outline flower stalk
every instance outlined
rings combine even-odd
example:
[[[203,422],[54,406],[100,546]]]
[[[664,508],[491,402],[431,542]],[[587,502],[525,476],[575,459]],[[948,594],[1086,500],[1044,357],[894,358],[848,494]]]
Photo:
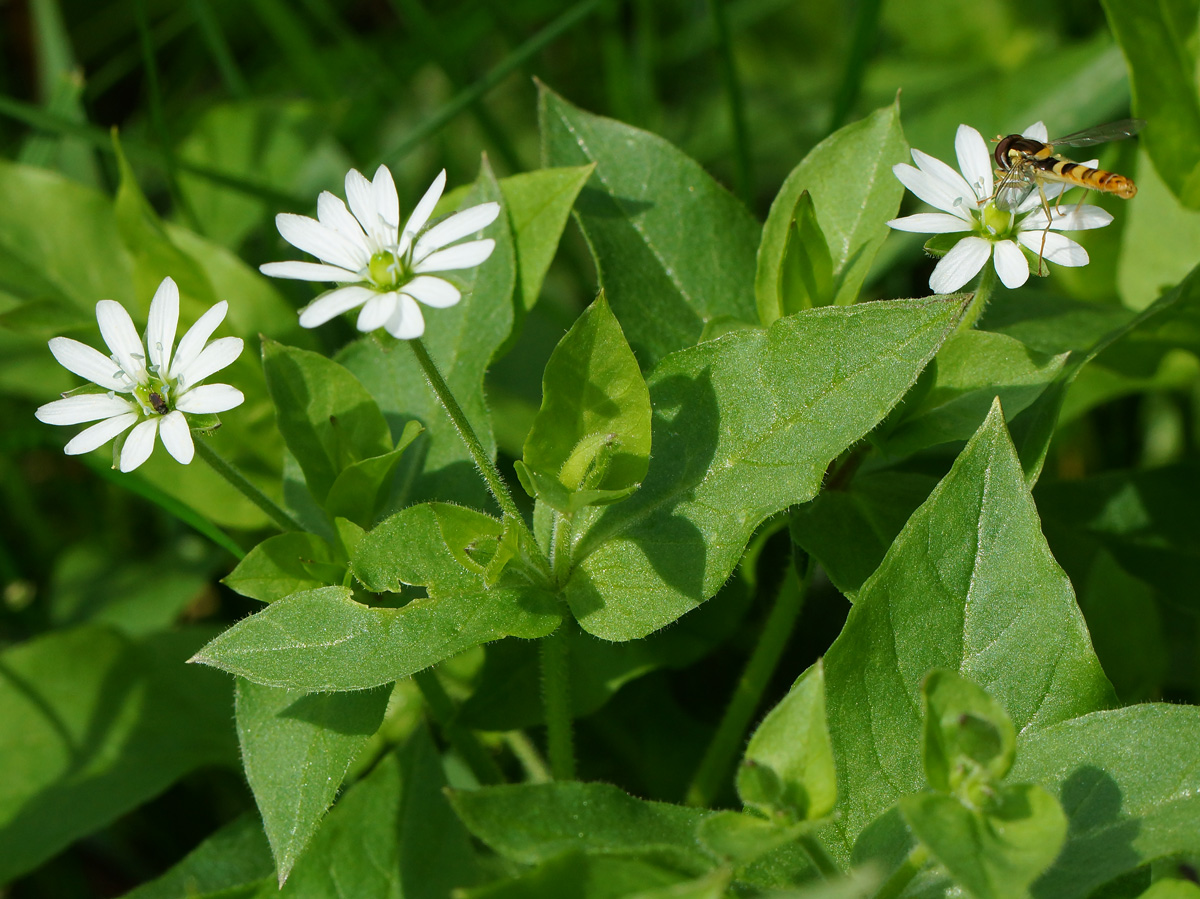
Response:
[[[223,478],[261,510],[283,531],[305,531],[304,527],[256,486],[231,463],[226,460],[204,439],[195,442],[196,453],[208,464],[210,468]]]

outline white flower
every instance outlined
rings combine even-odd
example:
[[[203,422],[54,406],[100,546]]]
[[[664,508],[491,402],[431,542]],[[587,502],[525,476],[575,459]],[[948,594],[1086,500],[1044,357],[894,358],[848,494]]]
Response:
[[[322,260],[321,264],[297,261],[266,263],[259,268],[266,276],[343,284],[321,295],[300,312],[300,325],[314,328],[345,312],[361,307],[356,327],[365,333],[383,327],[397,339],[419,338],[424,332],[424,319],[416,301],[435,308],[454,306],[462,297],[457,287],[432,273],[472,268],[489,258],[496,243],[490,238],[449,245],[488,226],[499,215],[499,203],[489,202],[454,213],[430,228],[425,228],[446,184],[446,172],[441,171],[401,229],[398,196],[390,171],[381,164],[371,182],[353,168],[344,180],[350,210],[341,199],[326,190],[318,197],[317,220],[302,215],[280,214],[275,218],[281,236],[297,248]]]
[[[55,337],[48,344],[58,363],[108,392],[73,393],[37,408],[36,417],[46,424],[60,425],[97,422],[76,435],[64,448],[68,456],[90,452],[133,427],[119,451],[119,467],[124,473],[136,469],[150,456],[157,433],[168,452],[180,463],[189,464],[195,451],[186,415],[224,412],[242,403],[245,396],[228,384],[201,384],[205,379],[232,363],[243,350],[243,340],[231,336],[207,342],[226,314],[228,304],[224,300],[211,308],[184,334],[172,357],[179,313],[179,291],[170,276],[160,284],[151,302],[144,347],[125,308],[113,300],[101,300],[96,307],[97,320],[110,356],[71,338]]]
[[[911,152],[917,167],[899,163],[892,168],[896,176],[915,196],[944,212],[915,214],[888,221],[889,226],[898,230],[929,233],[966,233],[939,261],[928,281],[934,293],[953,293],[973,278],[994,254],[994,268],[1006,287],[1017,288],[1029,278],[1031,263],[1037,271],[1039,257],[1063,266],[1085,266],[1090,259],[1081,245],[1057,232],[1100,228],[1112,222],[1112,215],[1097,206],[1084,205],[1052,210],[1049,228],[1039,193],[1035,188],[1012,212],[997,207],[992,196],[995,187],[991,153],[979,132],[968,125],[959,125],[954,145],[962,175],[946,164],[914,148]],[[1046,127],[1039,121],[1025,130],[1022,135],[1044,142],[1048,139]],[[1043,189],[1047,201],[1054,201],[1069,185],[1048,182]]]

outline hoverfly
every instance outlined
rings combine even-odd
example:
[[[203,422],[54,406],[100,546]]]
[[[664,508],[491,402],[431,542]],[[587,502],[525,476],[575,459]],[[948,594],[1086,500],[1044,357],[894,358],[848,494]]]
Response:
[[[1046,216],[1047,226],[1043,236],[1042,254],[1045,248],[1045,236],[1053,219],[1044,185],[1063,185],[1055,202],[1055,211],[1059,209],[1060,194],[1073,187],[1112,193],[1126,200],[1135,196],[1137,189],[1133,181],[1125,176],[1067,160],[1054,152],[1056,146],[1086,147],[1130,137],[1140,131],[1146,122],[1139,119],[1126,119],[1077,132],[1045,142],[1017,134],[997,138],[994,154],[1000,177],[993,195],[998,208],[1014,213],[1035,189],[1039,192],[1042,208]]]

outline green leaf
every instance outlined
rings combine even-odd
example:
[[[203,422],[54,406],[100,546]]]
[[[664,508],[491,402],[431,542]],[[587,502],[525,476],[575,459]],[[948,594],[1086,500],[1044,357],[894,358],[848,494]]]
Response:
[[[325,507],[330,517],[343,517],[366,529],[373,525],[383,504],[387,499],[391,476],[405,449],[419,436],[423,429],[418,422],[410,421],[401,433],[394,449],[381,455],[351,463],[338,474],[325,500]]]
[[[696,825],[709,812],[635,798],[608,784],[564,782],[560,783],[507,785],[449,792],[450,802],[469,831],[504,857],[526,864],[541,863],[568,851],[585,851],[591,854],[630,854],[672,860],[679,870],[699,875],[714,866],[695,838]]]
[[[935,476],[920,471],[886,468],[868,469],[864,466],[845,484],[827,484],[819,496],[793,511],[790,527],[793,541],[816,559],[838,590],[851,599],[880,564],[893,541],[912,513],[927,497],[938,481]]]
[[[763,229],[754,284],[758,309],[764,324],[775,318],[771,311],[779,309],[789,234],[804,192],[809,192],[816,215],[815,224],[827,242],[832,264],[832,303],[849,304],[855,300],[873,260],[888,233],[886,221],[896,216],[904,188],[891,174],[892,165],[907,161],[908,145],[901,130],[898,101],[844,127],[817,145],[789,174],[774,201]],[[805,242],[815,261],[820,259],[820,249]],[[800,239],[809,237],[801,230]]]
[[[780,315],[788,315],[804,309],[831,303],[833,299],[833,266],[829,247],[819,223],[810,193],[804,189],[797,201],[787,238],[779,280],[779,315],[765,317],[760,309],[760,317],[766,325]]]
[[[550,634],[561,620],[554,598],[508,566],[490,588],[488,565],[504,531],[500,522],[471,510],[447,506],[419,505],[395,514],[362,538],[352,561],[352,570],[373,592],[400,592],[406,584],[424,587],[426,592],[399,608],[372,608],[353,601],[349,588],[329,587],[294,594],[241,621],[208,644],[194,659],[266,685],[303,690],[360,690],[401,679],[471,647],[507,636],[535,638]],[[474,528],[462,527],[464,517]]]
[[[1134,0],[1102,0],[1111,29],[1122,47],[1129,66],[1131,88],[1136,113],[1148,122],[1140,138],[1159,172],[1175,195],[1189,208],[1200,208],[1200,101],[1197,97],[1194,51],[1186,44],[1186,28],[1195,24],[1172,20],[1164,3],[1148,4]]]
[[[728,577],[757,525],[779,510],[814,497],[828,463],[872,428],[898,401],[952,329],[962,309],[962,297],[872,303],[854,307],[823,307],[778,320],[768,331],[744,330],[672,355],[649,378],[654,416],[651,466],[641,489],[633,497],[598,514],[576,542],[576,565],[564,591],[576,617],[586,630],[607,640],[637,639],[671,622],[712,596]]]
[[[198,899],[219,894],[224,899],[240,895],[228,892],[242,888],[256,893],[260,885],[275,890],[273,862],[261,821],[250,812],[226,825],[202,842],[183,859],[161,876],[125,895],[122,899]]]
[[[298,857],[309,843],[337,793],[352,762],[381,724],[391,691],[390,684],[364,692],[308,693],[258,685],[239,677],[236,690],[236,720],[245,773],[260,812],[275,862],[279,883],[286,881]]]
[[[289,347],[265,338],[262,346],[264,371],[281,432],[290,451],[302,468],[309,489],[318,502],[324,503],[339,475],[350,465],[390,453],[393,449],[388,425],[371,395],[348,370],[319,354]]]
[[[221,582],[241,595],[265,602],[272,602],[294,593],[340,583],[346,569],[346,560],[338,558],[336,551],[322,537],[302,532],[290,532],[269,537],[253,548]]]
[[[568,491],[625,491],[639,484],[647,472],[651,447],[651,399],[634,356],[602,293],[569,330],[551,355],[544,372],[542,404],[524,445],[524,464],[534,472],[555,478]]]
[[[462,899],[690,899],[695,896],[705,897],[705,893],[684,892],[678,894],[672,891],[689,888],[694,883],[672,868],[635,857],[605,856],[591,856],[578,852],[566,852],[514,877],[462,892]]]
[[[696,836],[708,850],[718,857],[740,864],[752,862],[780,847],[795,841],[803,826],[798,824],[786,827],[753,815],[726,810],[717,812],[699,822]]]
[[[866,823],[893,804],[900,794],[919,791],[925,782],[920,755],[919,694],[926,672],[936,667],[957,671],[982,685],[1007,711],[1018,731],[1045,727],[1116,702],[1112,690],[1096,660],[1069,581],[1050,553],[998,404],[929,498],[913,515],[872,577],[862,586],[843,630],[825,656],[827,712],[840,781],[848,786],[840,792],[838,830],[842,839],[830,849],[843,858]]]
[[[8,775],[0,780],[0,883],[33,869],[81,837],[99,829],[163,791],[185,774],[206,765],[236,766],[236,749],[230,725],[228,687],[221,679],[180,664],[209,631],[187,630],[157,634],[136,642],[107,628],[90,626],[47,634],[0,653],[0,722],[0,750]]]
[[[1091,714],[1047,728],[1021,734],[1011,778],[1042,783],[1056,795],[1069,819],[1067,842],[1053,867],[1035,884],[1033,894],[1058,899],[1083,899],[1103,884],[1152,860],[1183,853],[1200,853],[1200,771],[1194,762],[1200,739],[1200,708],[1157,704],[1136,706]]]
[[[925,447],[970,438],[987,415],[994,398],[999,397],[1007,416],[1014,418],[1036,400],[1058,376],[1066,363],[1067,354],[1051,355],[1034,351],[1014,338],[975,329],[954,335],[946,341],[926,376],[932,378],[927,390],[915,402],[900,409],[898,421],[890,421],[880,444],[891,455],[907,455]]]
[[[595,171],[575,202],[578,219],[591,247],[601,284],[644,370],[649,370],[666,354],[701,342],[707,323],[726,317],[745,322],[757,321],[751,288],[759,227],[747,210],[696,163],[662,138],[616,121],[584,112],[540,84],[539,117],[544,165],[595,165]]]
[[[976,899],[1005,899],[1026,895],[1026,889],[1055,859],[1063,844],[1067,829],[1067,819],[1056,799],[1041,787],[1029,783],[999,787],[985,810],[970,808],[957,798],[938,794],[922,793],[901,797],[900,808],[914,833],[957,882]]]
[[[810,821],[826,817],[834,808],[838,794],[832,747],[826,725],[824,668],[819,660],[795,682],[786,697],[770,711],[751,737],[737,775],[737,790],[742,801],[769,816],[785,821]]]
[[[392,509],[420,499],[435,499],[491,508],[493,503],[450,419],[430,388],[409,346],[379,334],[362,337],[339,354],[338,360],[357,377],[375,399],[395,432],[410,420],[418,420],[426,430],[412,451],[402,460],[395,480],[401,485]],[[483,386],[485,371],[511,333],[515,322],[513,296],[517,278],[513,241],[507,218],[503,216],[483,232],[497,243],[487,262],[457,277],[464,298],[452,308],[427,310],[424,343],[490,456],[495,456],[495,443]],[[477,182],[462,202],[463,207],[490,201],[503,201],[501,190],[485,158]]]
[[[443,795],[446,781],[441,761],[427,732],[420,727],[401,749],[384,757],[364,779],[353,785],[333,808],[278,894],[279,899],[322,899],[333,896],[358,897],[403,897],[407,899],[444,899],[456,889],[478,881],[479,874],[468,836]]]
[[[532,310],[538,299],[544,278],[557,249],[571,210],[580,191],[591,176],[594,164],[574,167],[548,168],[517,174],[499,181],[515,245],[518,287],[518,308],[526,313]]]
[[[262,684],[306,691],[366,689],[409,676],[473,646],[506,636],[537,638],[552,632],[560,619],[553,606],[537,595],[525,608],[517,603],[527,595],[498,589],[438,599],[417,599],[398,609],[369,607],[353,601],[349,588],[328,587],[294,594],[241,621],[218,636],[193,657],[193,661],[217,667]]]
[[[924,725],[922,756],[926,778],[933,789],[940,792],[956,794],[965,799],[975,799],[974,790],[979,787],[987,788],[1003,779],[1012,766],[1016,736],[1011,720],[1003,708],[988,693],[966,678],[953,671],[934,669],[926,676],[922,689],[922,710]]]
[[[1138,899],[1200,899],[1200,886],[1188,881],[1172,879],[1158,881],[1140,895]]]

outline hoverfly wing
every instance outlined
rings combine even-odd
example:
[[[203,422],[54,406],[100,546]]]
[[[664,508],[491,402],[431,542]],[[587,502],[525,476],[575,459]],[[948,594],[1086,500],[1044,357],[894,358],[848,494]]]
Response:
[[[1030,195],[1036,187],[1036,182],[1025,172],[1023,168],[1018,166],[1007,170],[996,186],[994,200],[996,207],[1007,212],[1016,212],[1021,205]]]
[[[1046,142],[1054,146],[1087,147],[1122,139],[1130,137],[1139,132],[1146,124],[1144,120],[1138,119],[1125,119],[1083,130]]]

